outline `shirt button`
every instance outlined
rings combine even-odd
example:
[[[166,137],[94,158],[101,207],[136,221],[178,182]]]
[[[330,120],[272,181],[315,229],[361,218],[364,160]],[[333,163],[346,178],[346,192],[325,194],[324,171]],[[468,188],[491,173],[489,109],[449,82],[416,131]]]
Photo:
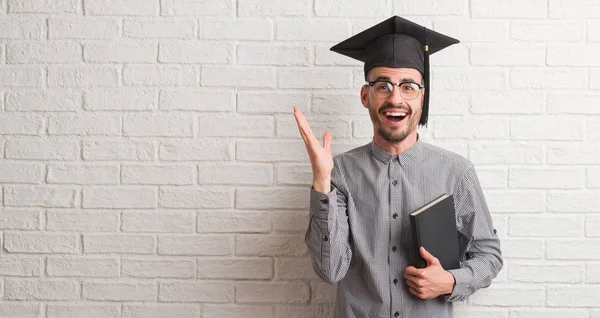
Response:
[[[324,204],[328,204],[329,202],[330,201],[326,198],[321,200],[320,201]]]
[[[396,284],[398,283],[398,279],[394,279],[393,283],[394,281],[394,284]]]
[[[398,215],[397,213],[394,213],[393,216],[394,219],[397,219]]]
[[[392,249],[393,252],[396,252],[397,248],[396,246],[393,246]]]
[[[397,180],[393,180],[392,183],[395,187],[398,183]]]
[[[323,239],[324,241],[328,241],[328,237],[325,235]]]
[[[396,311],[394,314],[394,317],[399,317],[399,312]]]

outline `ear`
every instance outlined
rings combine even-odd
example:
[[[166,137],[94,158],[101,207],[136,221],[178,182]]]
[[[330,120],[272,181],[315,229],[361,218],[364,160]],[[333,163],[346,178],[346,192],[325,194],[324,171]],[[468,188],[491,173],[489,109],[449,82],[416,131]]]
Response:
[[[368,96],[369,90],[368,92],[369,86],[367,85],[363,85],[361,89],[360,96],[361,94],[361,101],[364,107],[367,108],[368,108]]]

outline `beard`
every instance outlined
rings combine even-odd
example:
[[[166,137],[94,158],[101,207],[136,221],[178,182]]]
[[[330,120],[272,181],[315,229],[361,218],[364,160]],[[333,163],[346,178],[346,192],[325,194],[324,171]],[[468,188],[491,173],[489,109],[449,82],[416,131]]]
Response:
[[[400,105],[395,106],[389,102],[381,106],[378,112],[370,107],[368,108],[371,119],[375,128],[375,132],[385,140],[390,143],[399,143],[405,140],[411,133],[417,129],[417,126],[420,119],[420,111],[414,112],[408,107]],[[388,111],[389,110],[403,110],[407,112],[407,116],[403,119],[403,123],[402,127],[390,126],[380,117],[384,117],[383,112]]]

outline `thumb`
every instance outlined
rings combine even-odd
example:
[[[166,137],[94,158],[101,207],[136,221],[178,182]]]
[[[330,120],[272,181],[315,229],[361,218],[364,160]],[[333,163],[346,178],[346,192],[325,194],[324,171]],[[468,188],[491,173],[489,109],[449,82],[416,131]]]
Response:
[[[323,138],[323,146],[325,150],[329,151],[331,148],[331,143],[332,137],[331,133],[327,131],[327,132],[324,133]]]
[[[424,247],[420,247],[420,253],[423,258],[426,262],[428,267],[432,265],[441,265],[438,259],[428,252]]]

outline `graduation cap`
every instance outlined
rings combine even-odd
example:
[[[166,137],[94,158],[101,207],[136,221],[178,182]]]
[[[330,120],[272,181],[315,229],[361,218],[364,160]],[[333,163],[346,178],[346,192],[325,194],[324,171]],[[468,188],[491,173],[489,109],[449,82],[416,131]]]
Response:
[[[417,70],[423,75],[425,91],[422,114],[419,125],[426,125],[428,116],[429,97],[431,90],[430,83],[429,56],[453,44],[460,43],[457,39],[441,34],[398,16],[394,16],[335,45],[330,50],[364,62],[364,68],[365,80],[369,70],[378,66],[394,68],[412,68]]]

